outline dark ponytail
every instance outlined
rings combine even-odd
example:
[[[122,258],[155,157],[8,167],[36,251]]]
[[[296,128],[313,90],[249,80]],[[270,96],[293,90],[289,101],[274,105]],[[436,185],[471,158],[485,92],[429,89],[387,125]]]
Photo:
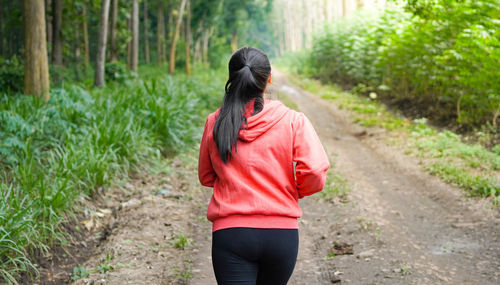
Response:
[[[213,131],[213,137],[219,151],[220,157],[224,163],[228,163],[229,159],[233,156],[232,149],[236,153],[236,146],[239,132],[243,124],[247,122],[245,115],[245,105],[254,98],[254,115],[263,109],[263,93],[271,72],[271,66],[267,57],[263,52],[255,48],[249,47],[244,47],[235,52],[232,56],[229,62],[229,78],[225,86],[225,95]]]

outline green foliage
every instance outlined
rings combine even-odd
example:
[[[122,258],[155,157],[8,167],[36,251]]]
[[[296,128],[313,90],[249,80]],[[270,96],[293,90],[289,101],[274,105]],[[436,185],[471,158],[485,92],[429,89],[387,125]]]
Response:
[[[351,189],[346,180],[333,166],[328,172],[326,181],[324,189],[320,193],[320,197],[328,201],[333,201],[337,197],[342,199],[345,198],[348,193]]]
[[[435,1],[408,1],[407,13],[396,7],[390,7],[384,11],[374,12],[362,12],[352,17],[327,25],[323,31],[317,35],[307,60],[297,60],[292,63],[297,71],[311,74],[324,81],[334,81],[350,88],[362,83],[366,86],[365,94],[375,91],[398,106],[441,123],[446,124],[454,122],[466,129],[488,123],[498,125],[500,117],[500,80],[500,51],[500,5],[497,0],[465,1],[437,0]]]
[[[73,271],[73,275],[71,278],[71,280],[75,281],[80,279],[83,278],[87,277],[89,274],[89,273],[85,267],[81,265],[74,267]]]
[[[177,237],[173,244],[175,248],[177,248],[183,250],[184,250],[189,246],[190,242],[189,238],[184,235],[185,234],[179,233],[177,236]]]
[[[144,73],[151,76],[140,79],[127,80],[120,84],[110,84],[106,87],[87,90],[76,85],[51,90],[51,100],[46,103],[35,97],[22,95],[10,96],[4,95],[0,101],[0,277],[11,283],[19,272],[36,272],[31,259],[35,250],[45,252],[50,245],[64,243],[66,238],[62,224],[71,221],[79,197],[84,196],[91,198],[96,197],[117,179],[125,178],[131,168],[160,152],[171,155],[199,141],[200,129],[207,111],[215,109],[223,93],[222,74],[212,71],[204,71],[205,75],[196,75],[191,78],[181,75],[172,77],[156,69],[143,69]],[[80,278],[86,273],[79,267],[75,275]],[[98,270],[110,270],[109,265]]]
[[[24,66],[22,61],[15,56],[9,59],[5,59],[0,56],[0,93],[13,93],[22,92],[24,87]]]
[[[137,75],[129,70],[125,64],[121,62],[113,61],[115,62],[110,62],[106,63],[105,68],[105,77],[107,81],[114,81],[122,83],[126,81],[125,80],[137,77]]]
[[[109,253],[105,255],[107,256],[106,257],[105,260],[100,264],[97,267],[96,271],[102,274],[106,273],[106,272],[114,270],[116,268],[112,265],[111,261],[114,257],[113,254]]]

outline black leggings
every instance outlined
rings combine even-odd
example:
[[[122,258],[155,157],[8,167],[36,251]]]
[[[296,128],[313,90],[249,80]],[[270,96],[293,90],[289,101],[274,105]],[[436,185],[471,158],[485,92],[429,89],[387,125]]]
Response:
[[[230,228],[213,232],[212,249],[212,258],[213,266],[216,278],[219,285],[237,284],[239,285],[270,284],[275,285],[286,284],[291,276],[296,262],[299,241],[297,229],[267,229],[245,228]]]

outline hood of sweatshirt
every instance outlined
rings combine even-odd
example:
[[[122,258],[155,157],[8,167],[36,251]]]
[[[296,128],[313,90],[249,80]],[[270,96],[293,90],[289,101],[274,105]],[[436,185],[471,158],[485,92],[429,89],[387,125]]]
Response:
[[[264,106],[262,111],[255,115],[251,116],[253,112],[253,101],[247,104],[246,112],[247,116],[247,121],[248,125],[244,124],[242,128],[239,133],[239,139],[246,142],[250,142],[256,139],[261,135],[265,133],[280,121],[285,115],[289,110],[289,109],[280,102],[276,100],[271,100],[265,99]]]

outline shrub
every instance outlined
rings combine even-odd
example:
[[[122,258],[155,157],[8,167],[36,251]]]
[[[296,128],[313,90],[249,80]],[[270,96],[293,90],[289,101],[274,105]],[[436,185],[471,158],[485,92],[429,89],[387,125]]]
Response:
[[[351,88],[361,83],[365,85],[367,91],[377,91],[399,107],[412,110],[414,115],[421,117],[425,116],[443,124],[454,123],[467,129],[488,123],[496,127],[500,122],[500,69],[500,23],[497,19],[500,14],[500,6],[496,0],[487,0],[475,1],[471,0],[457,1],[439,0],[423,6],[409,6],[412,13],[405,12],[401,8],[389,6],[386,10],[377,12],[362,12],[352,17],[329,24],[316,37],[307,61],[296,60],[290,63],[295,64],[297,61],[307,66],[295,70],[309,74],[325,81],[332,81]]]
[[[0,92],[10,93],[14,94],[23,91],[24,77],[24,66],[21,60],[14,56],[13,58],[7,59],[0,57]]]

